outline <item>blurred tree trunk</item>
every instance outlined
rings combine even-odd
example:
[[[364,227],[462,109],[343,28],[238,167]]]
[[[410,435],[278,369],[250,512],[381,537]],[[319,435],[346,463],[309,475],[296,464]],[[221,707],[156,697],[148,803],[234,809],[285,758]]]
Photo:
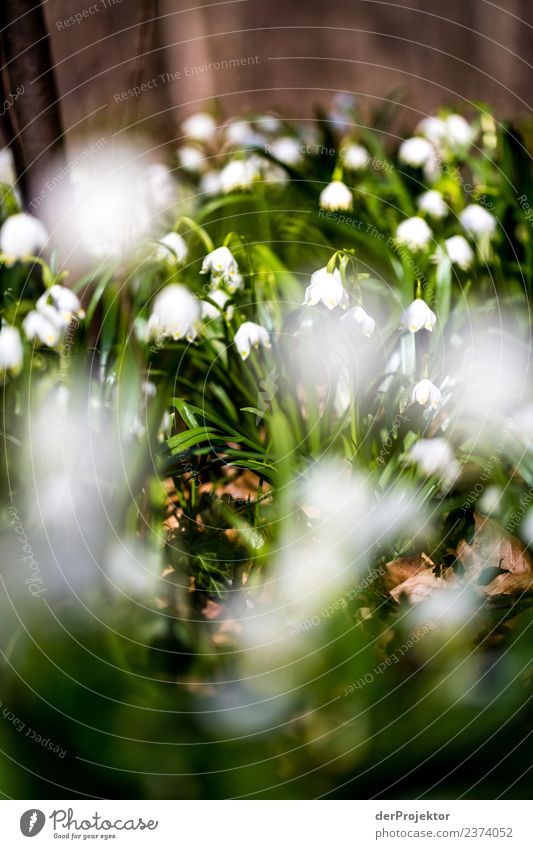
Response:
[[[54,161],[55,167],[60,167],[63,153],[63,134],[49,37],[40,0],[2,0],[0,11],[2,62],[3,114],[2,118],[4,133],[13,151],[22,195],[26,206],[40,190],[43,175]]]

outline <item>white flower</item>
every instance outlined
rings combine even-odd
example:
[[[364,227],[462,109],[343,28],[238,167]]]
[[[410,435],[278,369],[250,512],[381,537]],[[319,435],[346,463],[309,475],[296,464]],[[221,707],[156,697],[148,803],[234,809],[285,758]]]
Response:
[[[207,301],[201,301],[202,317],[208,319],[218,319],[223,313],[228,320],[231,320],[233,313],[233,306],[230,305],[227,310],[225,309],[226,303],[230,300],[230,296],[221,289],[218,289],[209,294],[210,301],[214,301],[217,306]]]
[[[348,325],[353,325],[354,322],[365,336],[370,337],[374,333],[376,322],[362,306],[358,305],[350,310],[342,318],[343,322]]]
[[[219,175],[220,185],[224,193],[228,193],[236,189],[248,189],[259,175],[257,170],[254,166],[254,161],[236,160],[232,160],[221,170]]]
[[[351,210],[353,203],[353,197],[351,192],[347,186],[341,181],[333,181],[323,189],[320,195],[319,202],[321,208],[329,210]]]
[[[215,135],[217,126],[216,122],[210,114],[204,112],[200,112],[192,115],[182,122],[182,130],[185,135],[202,142],[209,142]]]
[[[412,403],[416,402],[423,406],[437,407],[441,402],[441,391],[428,379],[423,379],[414,386],[412,396]]]
[[[460,235],[456,235],[445,240],[444,247],[438,246],[433,258],[437,262],[441,262],[446,254],[449,258],[451,263],[464,270],[468,269],[474,260],[474,253],[470,245],[464,237]]]
[[[430,475],[438,474],[449,482],[453,481],[457,476],[459,468],[453,451],[448,441],[444,438],[421,439],[413,445],[409,453],[409,459],[418,465],[425,474]]]
[[[224,127],[224,131],[226,139],[231,145],[236,145],[245,144],[253,132],[251,125],[246,121],[234,121],[236,122],[231,122]]]
[[[289,136],[285,136],[273,141],[269,148],[269,152],[277,159],[284,164],[295,166],[301,161],[302,156],[299,142],[295,139]]]
[[[170,263],[183,263],[187,254],[187,245],[182,236],[175,232],[170,232],[158,240],[160,243],[155,252],[155,258],[160,261]]]
[[[412,137],[402,142],[398,151],[398,157],[399,161],[413,168],[420,168],[433,163],[436,159],[435,149],[431,143],[426,139],[418,137]]]
[[[50,306],[42,305],[39,311],[33,310],[28,313],[24,320],[22,325],[25,335],[30,341],[37,340],[41,343],[49,347],[55,347],[59,342],[66,326],[55,309]]]
[[[176,340],[185,338],[190,342],[196,338],[198,330],[198,323],[200,319],[200,304],[197,298],[183,286],[178,284],[171,284],[162,289],[155,298],[147,328],[148,338],[162,339],[166,337]]]
[[[243,360],[247,359],[250,353],[252,347],[256,349],[261,345],[267,348],[271,348],[268,331],[264,327],[256,323],[247,321],[243,323],[235,333],[234,342]]]
[[[446,139],[451,148],[457,152],[464,150],[471,144],[475,136],[475,129],[460,115],[456,114],[452,114],[447,117],[445,122],[446,126]]]
[[[0,374],[4,375],[8,373],[15,375],[20,371],[23,361],[23,351],[22,344],[19,332],[16,328],[5,324],[0,331]]]
[[[436,322],[436,315],[422,299],[417,298],[401,313],[400,323],[402,328],[407,329],[413,334],[423,328],[429,331],[432,331]]]
[[[312,274],[310,283],[305,292],[304,305],[313,306],[321,302],[330,310],[337,306],[346,307],[348,302],[348,296],[342,284],[342,279],[339,270],[335,269],[332,273],[328,273],[327,268],[325,267]]]
[[[489,236],[493,234],[497,223],[495,217],[483,207],[478,204],[470,204],[460,213],[459,218],[462,225],[469,234],[475,237]]]
[[[414,216],[405,220],[397,227],[396,234],[396,241],[401,245],[405,245],[413,250],[417,250],[426,248],[433,235],[432,231],[424,219],[418,216]]]
[[[16,180],[16,175],[13,155],[9,147],[6,147],[0,150],[0,182],[12,187]]]
[[[200,149],[191,145],[184,145],[178,149],[178,160],[182,169],[191,173],[195,173],[201,170],[204,164],[204,155]]]
[[[343,163],[346,168],[353,171],[357,171],[365,169],[368,163],[369,158],[369,154],[364,146],[357,144],[351,144],[340,152],[343,159]]]
[[[13,264],[17,259],[24,260],[35,255],[43,248],[48,239],[48,234],[43,224],[35,217],[26,213],[18,213],[7,218],[0,230],[0,249],[5,257],[7,264]]]
[[[435,190],[429,190],[420,195],[417,199],[417,205],[420,211],[427,213],[430,216],[436,219],[444,219],[448,214],[448,207],[441,193]]]
[[[216,171],[207,171],[202,177],[200,181],[200,191],[204,194],[210,196],[218,194],[221,190],[220,173]]]
[[[54,322],[53,316],[50,311],[52,308],[57,314],[57,319],[59,323],[63,324],[66,329],[75,315],[83,318],[84,314],[79,299],[75,293],[69,289],[58,284],[55,284],[46,290],[38,300],[36,304],[37,311]]]
[[[260,125],[261,129],[265,132],[273,134],[278,133],[281,129],[281,123],[280,119],[272,115],[267,114],[263,114],[256,118],[256,124]]]
[[[223,246],[218,248],[206,255],[203,261],[201,271],[202,274],[211,272],[214,284],[221,280],[228,282],[238,274],[238,265],[232,253],[227,247]]]
[[[438,146],[446,140],[448,133],[447,126],[445,122],[439,118],[433,116],[429,116],[420,121],[416,128],[416,132],[424,137],[435,145]]]

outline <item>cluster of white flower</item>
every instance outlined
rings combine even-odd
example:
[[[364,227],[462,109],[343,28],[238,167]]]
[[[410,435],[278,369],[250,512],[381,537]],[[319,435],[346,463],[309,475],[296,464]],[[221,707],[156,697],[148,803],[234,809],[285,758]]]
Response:
[[[201,270],[201,274],[211,274],[211,289],[225,288],[231,295],[243,286],[243,279],[239,272],[238,264],[230,250],[227,247],[223,246],[212,251],[204,258]]]
[[[84,313],[77,295],[69,289],[59,284],[54,284],[37,300],[35,310],[31,310],[26,316],[22,324],[25,335],[31,341],[35,341],[48,347],[56,347],[61,341],[67,329],[75,317],[80,319],[84,317]]]

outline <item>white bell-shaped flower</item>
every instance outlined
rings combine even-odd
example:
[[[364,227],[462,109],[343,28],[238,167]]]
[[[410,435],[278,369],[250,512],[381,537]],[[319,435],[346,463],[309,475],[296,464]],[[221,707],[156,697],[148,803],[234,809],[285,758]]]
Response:
[[[474,253],[468,241],[462,235],[456,235],[445,240],[444,247],[438,246],[433,258],[437,263],[441,262],[446,255],[454,266],[455,265],[463,270],[467,270],[472,264],[474,260]]]
[[[417,298],[402,312],[400,320],[401,327],[408,330],[412,333],[414,333],[422,329],[432,331],[436,322],[436,316],[424,300]]]
[[[216,133],[217,125],[215,119],[209,114],[205,112],[199,112],[190,116],[182,122],[182,130],[185,135],[193,139],[203,142],[208,142],[213,139]]]
[[[236,347],[242,359],[246,361],[252,348],[256,349],[260,346],[267,348],[271,348],[269,334],[266,328],[259,324],[248,321],[241,325],[235,334],[234,341]]]
[[[9,325],[4,325],[0,331],[0,375],[4,376],[7,374],[15,375],[19,373],[22,367],[23,359],[23,347],[18,329]]]
[[[397,226],[395,237],[398,244],[406,246],[412,250],[421,250],[426,248],[433,236],[433,232],[425,220],[418,216],[413,216],[403,221]]]
[[[436,220],[440,220],[446,217],[449,211],[446,203],[441,193],[435,190],[429,190],[421,194],[417,199],[417,206],[420,211],[425,213]]]
[[[210,320],[220,318],[221,315],[225,315],[228,320],[231,320],[233,313],[233,306],[230,305],[226,310],[226,303],[230,300],[230,296],[221,289],[217,289],[209,293],[209,299],[214,302],[216,306],[212,303],[205,301],[201,301],[202,317]]]
[[[354,327],[360,331],[365,336],[370,337],[374,333],[376,325],[375,321],[361,305],[358,305],[351,309],[341,318],[344,325],[349,328]]]
[[[320,195],[319,202],[321,208],[332,211],[339,210],[351,210],[353,205],[353,196],[351,191],[342,181],[336,180],[327,185],[322,191]]]
[[[197,336],[201,310],[199,301],[187,288],[179,284],[171,284],[162,289],[155,298],[150,317],[148,321],[147,332],[148,338],[155,338],[161,340],[165,338],[176,340],[184,338],[192,342]]]
[[[305,292],[304,305],[313,306],[321,302],[330,310],[338,306],[346,308],[348,301],[348,295],[343,286],[340,272],[337,268],[330,274],[325,267],[312,274],[310,283]]]
[[[412,394],[412,402],[420,404],[422,406],[428,406],[434,408],[438,406],[441,402],[442,398],[440,390],[428,379],[422,379],[414,386]]]
[[[447,125],[443,120],[434,116],[428,116],[420,121],[416,128],[416,132],[431,142],[438,147],[440,145],[446,140],[448,133]]]
[[[26,213],[18,213],[7,218],[0,230],[0,249],[8,266],[18,260],[25,260],[41,251],[48,240],[48,234],[43,224],[35,217]]]
[[[445,119],[446,129],[446,139],[450,147],[456,152],[460,152],[465,150],[470,146],[474,139],[476,134],[475,130],[464,117],[458,114],[451,114]]]
[[[84,315],[79,298],[73,291],[59,284],[55,284],[47,290],[41,296],[36,303],[36,307],[37,311],[46,316],[51,317],[50,309],[56,310],[58,320],[66,327],[71,323],[74,316],[83,317]]]
[[[269,152],[280,162],[286,165],[295,166],[299,164],[302,158],[301,147],[297,139],[287,136],[285,136],[273,141],[269,148]]]
[[[205,157],[203,153],[199,148],[192,145],[184,145],[179,148],[177,153],[180,166],[183,170],[195,174],[203,169],[205,162]]]
[[[229,280],[238,273],[238,265],[232,253],[227,247],[223,246],[218,248],[206,255],[203,261],[201,271],[202,274],[211,273],[213,278],[218,279]]]
[[[398,157],[399,161],[413,168],[421,168],[435,161],[436,157],[435,149],[431,142],[424,138],[418,137],[412,137],[402,142],[398,151]]]
[[[239,189],[248,189],[260,175],[254,166],[254,160],[241,160],[236,159],[231,161],[221,170],[219,175],[220,185],[224,194]]]
[[[478,204],[470,204],[460,213],[459,218],[462,225],[469,234],[474,237],[492,236],[496,228],[497,222],[495,217],[482,206]]]
[[[175,232],[169,232],[158,240],[160,244],[158,246],[155,253],[155,258],[159,261],[169,263],[183,263],[187,254],[187,244],[181,235]]]
[[[56,347],[59,343],[65,328],[65,324],[60,317],[56,310],[52,306],[42,305],[39,310],[33,310],[28,313],[22,324],[23,329],[26,336],[30,341],[36,341],[50,348]]]
[[[341,152],[344,167],[351,171],[358,171],[363,170],[367,167],[370,156],[368,151],[364,146],[357,144],[351,144],[344,148]]]

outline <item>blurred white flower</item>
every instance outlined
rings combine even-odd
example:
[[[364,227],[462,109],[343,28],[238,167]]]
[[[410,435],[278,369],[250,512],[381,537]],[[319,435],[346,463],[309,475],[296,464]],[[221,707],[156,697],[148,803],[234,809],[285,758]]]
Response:
[[[446,239],[444,243],[444,249],[439,245],[433,256],[433,260],[438,263],[442,261],[446,255],[453,264],[464,270],[468,269],[474,261],[474,253],[470,245],[463,236],[457,235]]]
[[[319,203],[321,208],[329,210],[351,210],[353,205],[353,195],[349,188],[341,181],[336,180],[327,185],[320,194]]]
[[[418,250],[426,248],[433,236],[432,230],[428,225],[425,220],[418,216],[414,216],[405,220],[398,225],[395,236],[397,243],[401,245],[405,245],[412,250]]]
[[[181,263],[185,260],[187,253],[187,245],[182,236],[173,231],[168,233],[158,240],[159,244],[155,252],[155,258],[159,261],[170,263]]]
[[[6,147],[0,150],[0,182],[12,187],[16,180],[16,173],[13,155],[9,147]]]
[[[15,327],[8,325],[3,325],[0,331],[0,375],[4,376],[8,373],[12,375],[16,375],[21,370],[23,361],[23,351],[22,344],[19,332]]]
[[[195,173],[199,172],[203,168],[205,160],[204,154],[198,147],[191,145],[182,145],[177,152],[178,160],[181,167],[184,171]]]
[[[376,322],[361,305],[357,305],[346,313],[342,318],[343,324],[348,327],[353,326],[357,327],[365,336],[370,337],[374,333]]]
[[[305,292],[304,305],[313,306],[321,302],[330,310],[337,306],[346,307],[348,303],[348,295],[343,287],[341,275],[338,269],[334,269],[333,273],[328,273],[327,267],[320,269],[312,274],[310,283]]]
[[[64,331],[65,326],[59,315],[53,307],[47,306],[43,306],[39,311],[33,310],[28,313],[22,324],[23,329],[26,336],[30,341],[36,340],[48,347],[55,347],[59,342]]]
[[[260,127],[263,131],[271,134],[278,133],[281,129],[282,125],[280,119],[272,115],[267,114],[263,114],[256,117],[255,121]]]
[[[200,191],[207,196],[212,196],[217,194],[221,191],[220,172],[216,171],[208,171],[202,175],[200,182]]]
[[[197,335],[201,311],[199,301],[190,291],[180,284],[171,284],[162,289],[155,298],[147,327],[147,338],[155,338],[160,340],[168,337],[174,340],[185,338],[189,341],[193,341]]]
[[[223,313],[228,320],[231,320],[233,313],[233,306],[230,305],[227,310],[225,308],[227,303],[230,299],[230,297],[227,293],[220,289],[216,289],[209,294],[210,300],[215,302],[217,306],[207,301],[201,301],[202,317],[208,319],[214,319],[219,318]]]
[[[184,134],[192,139],[203,142],[209,142],[214,138],[217,128],[217,124],[214,118],[209,114],[205,112],[200,112],[192,115],[183,121],[181,127]]]
[[[428,116],[420,121],[416,128],[416,132],[424,137],[438,147],[441,143],[445,141],[448,133],[446,124],[442,119],[432,116]]]
[[[247,359],[252,348],[257,349],[260,345],[266,348],[271,348],[268,330],[261,325],[253,322],[247,321],[241,325],[235,334],[234,341],[238,351],[243,360]]]
[[[4,256],[4,260],[8,266],[19,260],[26,260],[40,252],[48,241],[48,234],[43,224],[35,217],[26,213],[18,213],[8,217],[0,229],[0,249]]]
[[[246,121],[232,121],[223,128],[225,137],[227,142],[232,145],[238,145],[245,144],[253,133],[251,125]]]
[[[428,379],[423,379],[414,386],[412,394],[412,403],[416,402],[422,406],[437,407],[441,402],[441,391]]]
[[[59,321],[67,327],[75,316],[83,318],[84,314],[78,296],[71,290],[59,284],[54,284],[40,296],[36,303],[36,307],[37,311],[46,316],[50,314],[47,308],[52,308],[56,311]]]
[[[401,313],[400,322],[402,328],[407,329],[413,334],[421,329],[432,331],[436,322],[436,316],[424,300],[417,298]]]
[[[462,225],[469,234],[475,237],[491,236],[495,231],[497,223],[496,218],[482,206],[478,204],[470,204],[460,213],[459,218]]]
[[[250,160],[240,160],[231,160],[220,172],[219,177],[220,185],[224,193],[228,193],[237,189],[248,189],[259,176],[259,172],[254,166],[254,162]]]
[[[421,439],[414,444],[410,450],[409,455],[409,459],[418,465],[423,472],[427,475],[438,475],[448,482],[452,482],[457,476],[459,472],[459,466],[450,443],[445,438],[439,437],[430,439]]]
[[[441,193],[435,190],[429,190],[420,195],[417,199],[417,205],[419,210],[438,220],[445,218],[449,212],[448,207]]]
[[[273,141],[270,146],[270,151],[273,156],[285,165],[295,166],[299,164],[302,158],[300,146],[298,140],[289,136],[285,136]]]
[[[451,148],[456,152],[464,151],[473,141],[475,137],[475,129],[468,123],[464,117],[458,114],[451,114],[445,119],[446,131],[446,139]]]
[[[435,148],[427,139],[419,137],[414,137],[404,140],[398,149],[398,157],[399,161],[413,168],[420,168],[425,166],[434,162],[436,158]]]
[[[340,151],[344,167],[352,171],[357,171],[365,169],[370,158],[367,150],[364,146],[357,144],[351,144]]]

